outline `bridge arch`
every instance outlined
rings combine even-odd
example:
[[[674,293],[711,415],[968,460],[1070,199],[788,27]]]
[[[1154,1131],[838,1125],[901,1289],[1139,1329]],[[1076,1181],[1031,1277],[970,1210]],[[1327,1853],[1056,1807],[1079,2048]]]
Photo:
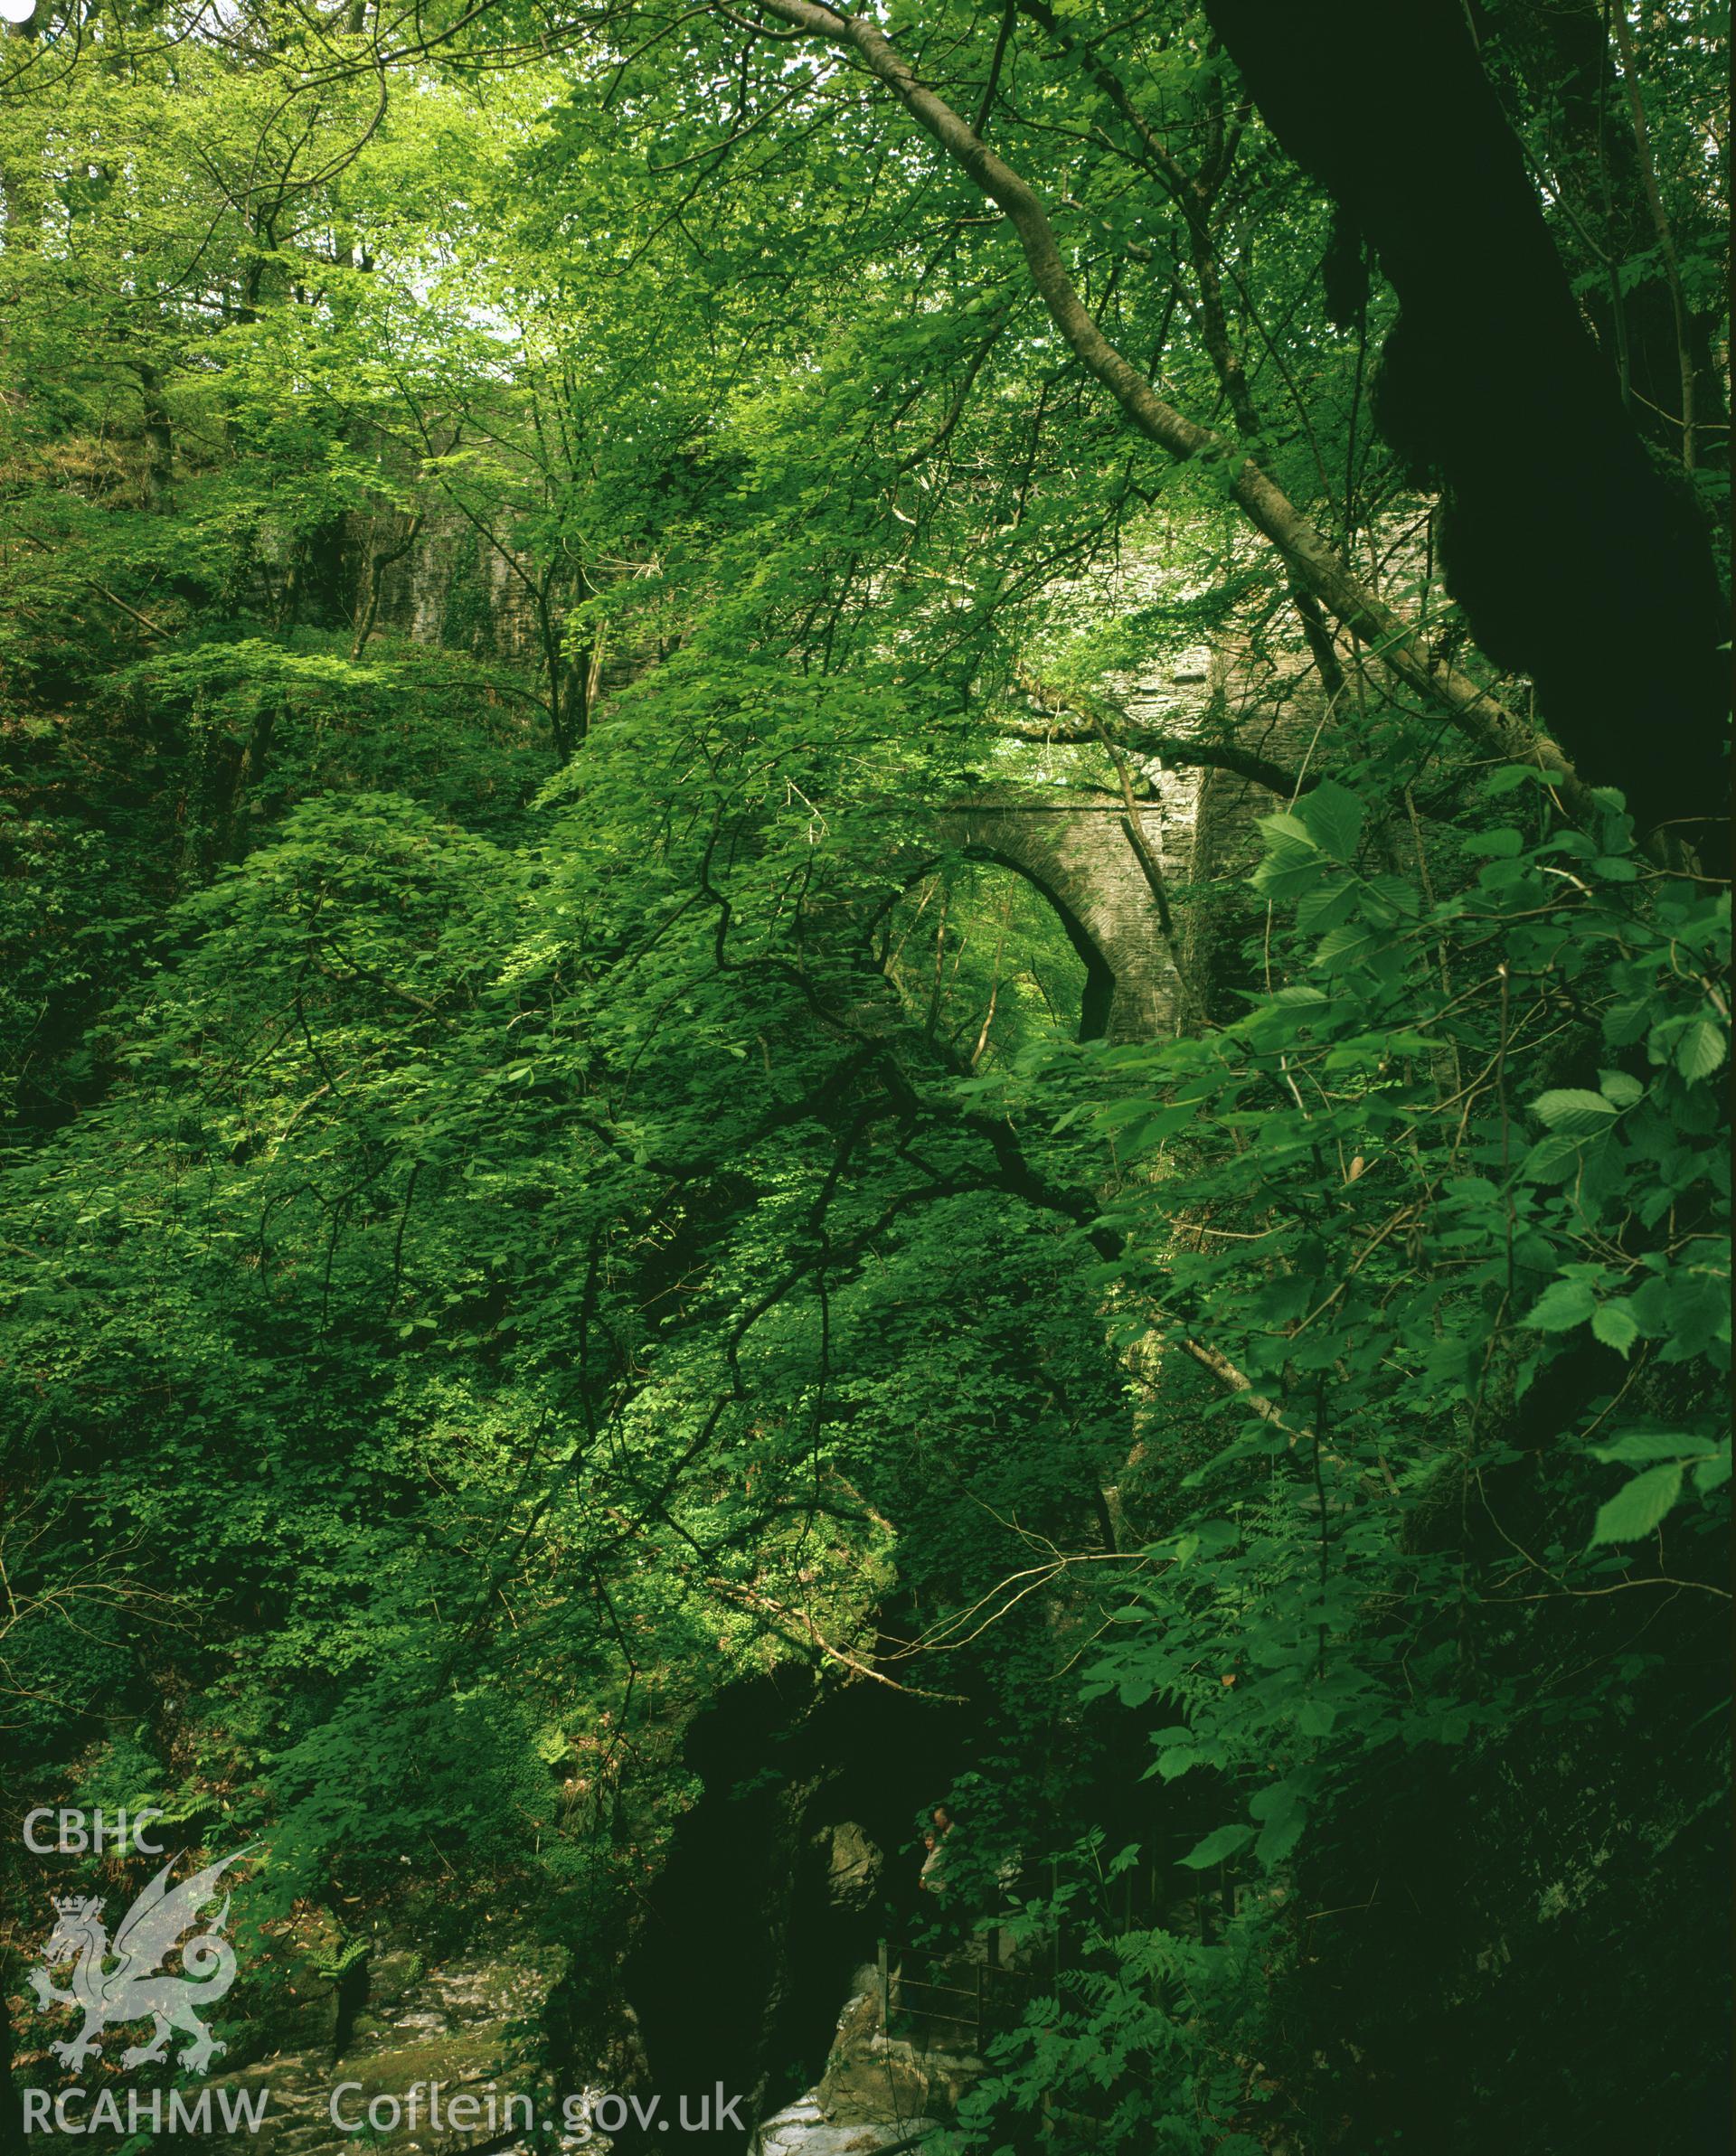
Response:
[[[935,833],[944,849],[997,865],[1025,879],[1050,905],[1087,970],[1079,1037],[1125,1042],[1169,1036],[1178,1031],[1183,998],[1148,862],[1166,880],[1180,880],[1187,871],[1188,829],[1165,802],[1137,807],[1139,845],[1120,804],[1069,796],[972,797],[938,812]]]

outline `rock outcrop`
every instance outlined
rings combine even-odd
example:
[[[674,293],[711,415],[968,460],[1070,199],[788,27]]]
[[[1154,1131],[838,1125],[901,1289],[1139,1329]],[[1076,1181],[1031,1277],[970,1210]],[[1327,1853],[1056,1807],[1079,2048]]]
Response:
[[[908,2036],[888,2030],[882,1982],[877,1968],[865,1964],[856,1972],[820,2081],[799,2099],[761,2123],[751,2145],[750,2156],[860,2156],[918,2147],[955,2118],[959,2098],[986,2069],[973,2051],[957,2048],[963,2030],[914,2019]],[[894,1974],[887,1986],[897,2019],[898,1979]]]

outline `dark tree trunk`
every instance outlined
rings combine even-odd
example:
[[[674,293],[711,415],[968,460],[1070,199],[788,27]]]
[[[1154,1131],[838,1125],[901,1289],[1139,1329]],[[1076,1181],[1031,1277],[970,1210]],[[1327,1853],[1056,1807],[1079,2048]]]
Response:
[[[1533,676],[1544,713],[1588,781],[1620,786],[1642,826],[1722,816],[1723,626],[1709,535],[1686,488],[1650,457],[1622,403],[1617,374],[1583,325],[1515,137],[1486,77],[1458,0],[1207,0],[1208,13],[1267,122],[1288,153],[1323,183],[1371,243],[1402,309],[1383,353],[1376,418],[1416,476],[1442,489],[1442,551],[1448,587],[1488,655]]]

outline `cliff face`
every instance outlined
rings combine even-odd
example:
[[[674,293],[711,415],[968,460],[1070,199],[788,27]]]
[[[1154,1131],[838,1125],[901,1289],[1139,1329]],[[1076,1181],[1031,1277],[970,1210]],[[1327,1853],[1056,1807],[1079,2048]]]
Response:
[[[474,656],[535,668],[543,656],[535,573],[504,529],[495,541],[469,523],[455,509],[428,514],[403,552],[407,529],[403,519],[354,519],[348,551],[354,565],[354,610],[359,619],[367,606],[378,562],[379,602],[375,626],[420,642],[466,651]]]

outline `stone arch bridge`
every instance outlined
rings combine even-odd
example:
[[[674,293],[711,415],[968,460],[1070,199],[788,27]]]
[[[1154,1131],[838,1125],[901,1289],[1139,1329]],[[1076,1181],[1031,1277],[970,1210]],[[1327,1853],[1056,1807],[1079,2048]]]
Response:
[[[936,816],[936,832],[941,849],[999,865],[1024,877],[1052,908],[1085,967],[1080,1037],[1123,1040],[1153,1038],[1177,1031],[1184,1001],[1176,958],[1181,930],[1171,892],[1192,878],[1193,817],[1180,818],[1173,803],[1137,804],[1132,819],[1120,801],[1073,796],[1047,797],[1008,795],[961,801]]]
[[[1021,875],[1052,905],[1086,969],[1080,1037],[1127,1040],[1162,1037],[1180,1031],[1187,1009],[1212,1005],[1222,959],[1246,930],[1233,898],[1203,909],[1175,899],[1192,885],[1243,872],[1254,856],[1254,819],[1279,804],[1262,786],[1223,770],[1172,764],[1135,753],[1127,757],[1137,796],[1131,813],[1118,792],[992,786],[939,812],[932,826],[938,850],[995,863]],[[479,652],[535,664],[537,637],[524,593],[501,558],[451,516],[434,516],[413,542],[380,558],[378,621],[419,642],[467,641]],[[1109,684],[1127,718],[1158,734],[1185,739],[1216,716],[1228,719],[1239,739],[1261,751],[1277,742],[1300,757],[1320,712],[1317,692],[1297,696],[1298,660],[1267,657],[1264,678],[1231,645],[1214,650],[1199,645]],[[624,652],[614,662],[615,686],[641,672],[649,654]],[[367,555],[371,534],[354,534],[357,558]],[[1181,968],[1195,990],[1192,1001],[1183,993]]]
[[[1080,1036],[1122,1041],[1175,1035],[1203,1010],[1214,1016],[1259,907],[1242,880],[1258,856],[1257,818],[1283,805],[1264,784],[1228,770],[1134,754],[1126,756],[1137,798],[1105,790],[986,788],[939,812],[935,827],[941,849],[1004,866],[1025,878],[1052,906],[1086,968]],[[1324,715],[1317,683],[1299,656],[1251,667],[1245,655],[1230,649],[1185,653],[1163,679],[1132,677],[1113,684],[1127,717],[1156,735],[1185,741],[1217,719],[1250,751],[1303,764]],[[1210,908],[1190,903],[1189,891],[1211,880],[1219,886]]]

